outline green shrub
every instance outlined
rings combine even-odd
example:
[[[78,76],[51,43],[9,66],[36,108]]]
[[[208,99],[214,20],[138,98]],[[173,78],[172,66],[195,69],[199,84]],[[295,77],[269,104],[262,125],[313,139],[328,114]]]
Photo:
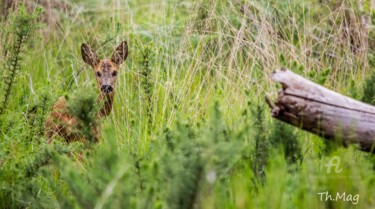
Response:
[[[0,115],[4,114],[7,108],[11,94],[16,78],[17,74],[20,70],[24,54],[25,49],[25,45],[30,41],[30,36],[41,26],[37,23],[37,19],[41,12],[41,9],[37,9],[34,13],[30,14],[26,12],[26,9],[23,4],[21,4],[8,21],[11,25],[9,34],[7,34],[8,41],[2,44],[5,45],[3,53],[5,54],[5,62],[3,72],[3,76],[4,80],[2,84],[2,90],[3,94],[2,101],[0,105]]]

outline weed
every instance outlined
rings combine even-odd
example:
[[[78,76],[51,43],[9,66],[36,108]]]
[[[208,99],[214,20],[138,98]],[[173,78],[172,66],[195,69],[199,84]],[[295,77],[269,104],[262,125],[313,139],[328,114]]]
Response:
[[[5,54],[6,58],[5,64],[3,72],[4,79],[3,92],[3,96],[0,108],[0,115],[4,114],[7,108],[12,90],[17,74],[20,70],[23,58],[23,54],[24,50],[26,44],[29,40],[34,31],[40,27],[36,20],[42,11],[40,9],[36,10],[33,14],[28,14],[23,4],[21,4],[18,8],[16,12],[13,13],[9,21],[12,23],[11,29],[11,33],[9,39],[12,40],[11,44],[5,47],[9,52]]]

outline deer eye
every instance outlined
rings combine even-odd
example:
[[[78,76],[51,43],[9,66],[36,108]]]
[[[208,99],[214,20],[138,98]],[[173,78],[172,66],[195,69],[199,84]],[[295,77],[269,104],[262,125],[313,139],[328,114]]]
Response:
[[[96,71],[96,76],[99,77],[101,77],[102,74],[98,71],[97,73]]]
[[[112,74],[113,77],[117,76],[117,71],[113,71]]]

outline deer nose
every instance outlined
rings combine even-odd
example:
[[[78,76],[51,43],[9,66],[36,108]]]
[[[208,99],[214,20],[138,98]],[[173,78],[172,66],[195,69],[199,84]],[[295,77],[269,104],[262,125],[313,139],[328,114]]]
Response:
[[[102,85],[101,87],[101,91],[104,93],[108,94],[112,92],[113,91],[113,87],[110,85]]]

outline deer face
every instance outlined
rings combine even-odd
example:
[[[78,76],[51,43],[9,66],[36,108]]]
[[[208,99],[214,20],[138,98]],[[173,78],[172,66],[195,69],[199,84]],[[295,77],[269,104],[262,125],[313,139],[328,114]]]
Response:
[[[117,78],[119,67],[126,59],[128,55],[128,48],[127,44],[124,40],[120,45],[117,46],[113,54],[111,59],[104,59],[100,60],[94,50],[90,46],[86,44],[82,44],[81,48],[81,52],[84,62],[90,65],[94,70],[98,87],[102,93],[107,94],[112,94],[114,90]]]

